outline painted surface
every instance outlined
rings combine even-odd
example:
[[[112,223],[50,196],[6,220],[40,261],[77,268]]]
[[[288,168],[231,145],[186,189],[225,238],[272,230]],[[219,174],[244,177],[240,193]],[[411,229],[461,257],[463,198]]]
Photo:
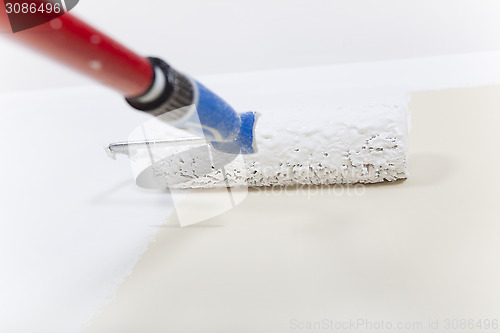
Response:
[[[163,262],[172,269],[171,280],[142,280],[139,267],[129,281],[139,281],[144,295],[159,294],[157,312],[151,310],[149,315],[165,314],[164,309],[171,309],[179,321],[189,316],[193,306],[195,315],[217,300],[212,297],[214,291],[255,298],[249,303],[232,307],[242,311],[267,304],[267,299],[258,297],[270,282],[279,283],[284,264],[292,270],[298,259],[307,273],[311,256],[318,254],[324,261],[333,256],[354,274],[357,269],[363,278],[356,286],[363,286],[370,262],[400,268],[394,271],[373,271],[375,281],[382,282],[389,273],[399,274],[405,270],[404,260],[431,245],[429,256],[417,257],[415,263],[436,258],[431,265],[436,269],[440,263],[458,265],[453,251],[471,250],[476,256],[496,251],[496,245],[488,240],[497,233],[490,219],[498,213],[490,203],[498,186],[492,186],[482,204],[477,202],[488,189],[482,182],[470,182],[485,175],[484,165],[494,165],[489,170],[497,170],[495,155],[489,154],[498,113],[487,106],[498,106],[491,95],[485,97],[478,92],[475,99],[434,100],[423,113],[414,115],[413,131],[418,134],[412,147],[414,174],[406,184],[367,188],[366,203],[360,210],[359,202],[333,198],[305,201],[303,197],[261,201],[259,197],[242,202],[243,211],[236,209],[220,217],[230,228],[163,229],[154,251],[146,255],[159,261],[148,265],[151,269]],[[9,94],[0,97],[0,149],[2,153],[0,199],[0,260],[4,273],[0,277],[0,331],[17,331],[81,332],[84,326],[114,294],[173,210],[170,200],[165,194],[143,190],[135,186],[128,160],[109,160],[103,149],[108,143],[124,140],[135,126],[148,119],[146,115],[132,112],[123,101],[105,89],[82,88]],[[382,85],[398,95],[412,90],[439,89],[452,86],[475,86],[500,82],[498,54],[414,60],[410,62],[376,63],[206,77],[200,80],[222,95],[238,110],[248,110],[259,106],[259,96],[265,96],[270,83],[279,98],[265,105],[269,108],[286,106],[300,89],[276,83],[301,77],[325,82],[322,94],[332,89]],[[327,280],[315,281],[316,271],[308,277],[297,276],[281,286],[290,292],[298,288],[297,300],[312,300],[307,296],[319,289],[300,289],[302,283],[324,286]],[[218,275],[223,261],[236,268],[226,277],[256,288],[238,290],[234,284],[224,287]],[[489,270],[484,285],[497,273],[486,256],[473,267]],[[387,219],[387,207],[393,207],[392,198],[405,207],[405,212]],[[388,263],[383,262],[384,254],[397,250],[407,255]],[[194,291],[205,290],[207,298],[196,303],[198,293],[185,296],[187,286]],[[446,230],[471,246],[463,248],[452,238],[442,239]],[[93,329],[118,325],[102,316]],[[440,200],[424,201],[425,205],[413,206],[415,200],[429,197],[438,192]],[[431,212],[415,221],[405,220],[410,212]],[[459,283],[478,283],[472,270]],[[239,279],[251,272],[268,272],[254,276],[255,282]],[[348,251],[359,255],[356,262],[342,259]],[[380,245],[381,249],[365,261],[364,254]],[[487,181],[492,185],[498,180],[494,173],[487,173]],[[284,211],[294,215],[293,219],[285,222],[280,218]],[[310,216],[311,209],[321,213],[324,218],[316,220]],[[432,280],[431,275],[422,275],[423,279],[443,285],[445,280]],[[482,225],[484,229],[472,229],[472,218]],[[283,223],[289,223],[280,237],[276,235]],[[474,160],[461,160],[471,152],[475,152]],[[212,309],[224,309],[226,302],[222,301]],[[470,206],[472,210],[465,214],[458,208]],[[457,266],[453,266],[457,274],[467,274]],[[255,315],[253,322],[257,325],[263,318]],[[403,247],[411,236],[416,242]],[[207,277],[200,280],[198,274],[187,274],[196,271]],[[143,288],[158,286],[166,287],[160,290]],[[365,241],[373,247],[359,248]],[[283,294],[268,294],[279,300]],[[460,227],[451,229],[456,218]],[[435,233],[435,225],[441,226],[440,233]],[[299,237],[310,237],[302,244]],[[180,266],[169,266],[173,259]],[[124,308],[134,311],[125,301]],[[461,103],[468,107],[459,112]],[[185,284],[171,289],[177,282]],[[341,94],[331,100],[342,100]],[[337,248],[324,248],[329,243]],[[351,279],[350,274],[338,279]],[[244,232],[255,229],[246,237]],[[376,292],[368,286],[366,292]],[[332,219],[340,224],[330,225]],[[207,233],[216,233],[209,239]],[[348,294],[339,294],[345,300]]]
[[[199,225],[185,228],[171,226],[162,228],[132,274],[120,288],[113,301],[95,318],[86,333],[125,332],[233,332],[278,332],[343,331],[354,321],[353,331],[371,331],[368,325],[375,325],[380,332],[406,331],[411,332],[445,331],[447,327],[475,324],[491,327],[498,322],[500,287],[499,244],[500,186],[498,143],[498,125],[500,121],[500,86],[445,90],[412,94],[413,126],[411,134],[410,179],[391,184],[350,187],[323,187],[251,190],[246,200],[233,210]],[[306,329],[319,323],[323,329]]]

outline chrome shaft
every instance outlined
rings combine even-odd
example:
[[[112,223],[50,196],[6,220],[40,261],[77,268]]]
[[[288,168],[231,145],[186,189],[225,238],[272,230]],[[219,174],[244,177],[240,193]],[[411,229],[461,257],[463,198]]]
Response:
[[[187,138],[181,138],[162,140],[133,141],[112,143],[108,145],[105,149],[108,156],[114,159],[116,158],[116,154],[121,154],[130,155],[130,151],[141,149],[152,149],[157,148],[178,146],[189,145],[194,145],[207,144],[206,139],[199,137],[189,137]]]

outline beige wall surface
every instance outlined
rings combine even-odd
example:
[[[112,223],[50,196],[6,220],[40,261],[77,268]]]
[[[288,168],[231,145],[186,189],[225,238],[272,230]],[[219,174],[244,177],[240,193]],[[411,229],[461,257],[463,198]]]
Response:
[[[92,321],[87,333],[114,332],[290,332],[331,331],[364,331],[370,327],[379,327],[378,331],[437,331],[458,329],[471,330],[469,325],[498,326],[500,307],[499,223],[500,209],[500,164],[498,128],[500,121],[500,86],[480,87],[413,93],[410,107],[412,111],[410,178],[402,182],[352,187],[316,187],[297,189],[256,189],[236,208],[201,224],[183,228],[174,226],[175,217],[161,229],[131,274],[121,286],[115,296]]]

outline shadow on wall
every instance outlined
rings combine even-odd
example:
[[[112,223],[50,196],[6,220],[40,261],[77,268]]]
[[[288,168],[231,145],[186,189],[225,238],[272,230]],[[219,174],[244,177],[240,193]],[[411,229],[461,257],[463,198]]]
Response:
[[[440,183],[453,174],[456,169],[454,166],[453,159],[448,156],[436,154],[416,154],[410,156],[408,184],[415,186],[425,186],[434,185]]]

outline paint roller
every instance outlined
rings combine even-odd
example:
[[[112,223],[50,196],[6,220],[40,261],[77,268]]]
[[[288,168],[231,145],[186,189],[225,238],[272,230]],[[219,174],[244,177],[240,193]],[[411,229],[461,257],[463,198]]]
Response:
[[[407,178],[408,172],[408,114],[405,100],[387,104],[374,104],[359,100],[357,95],[355,105],[346,104],[346,108],[331,106],[331,94],[315,94],[313,100],[304,94],[293,100],[294,106],[281,112],[274,110],[267,114],[263,103],[260,110],[266,115],[266,121],[259,124],[259,130],[255,138],[255,125],[258,114],[254,112],[237,113],[225,102],[195,80],[177,71],[160,59],[142,57],[71,15],[65,14],[47,23],[13,34],[15,38],[119,91],[133,107],[158,117],[151,120],[163,119],[180,128],[186,128],[195,133],[202,133],[210,143],[208,152],[199,153],[202,148],[188,149],[164,158],[162,149],[157,149],[158,155],[138,166],[137,183],[141,186],[141,176],[150,182],[154,177],[167,179],[168,184],[176,188],[204,188],[238,186],[277,186],[301,184],[314,185],[357,183],[373,183]],[[110,153],[128,153],[141,150],[138,155],[149,155],[151,147],[199,145],[207,142],[202,138],[185,138],[145,141],[144,136],[138,136],[136,141],[132,140],[107,146]],[[246,92],[257,84],[272,92],[277,82],[295,92],[297,73],[293,72],[283,77],[265,76],[254,81],[248,79]],[[242,167],[221,168],[239,157],[236,153],[247,154]],[[313,71],[314,75],[300,74],[300,81],[309,82],[308,90],[313,90],[317,71]],[[0,25],[8,26],[8,20],[0,0]],[[340,82],[339,75],[326,75],[335,79],[329,81],[333,87]],[[221,169],[215,176],[203,177],[208,170]],[[303,117],[303,109],[308,109],[308,118],[315,121],[307,122]],[[148,184],[143,187],[163,186],[161,181]],[[256,150],[255,141],[259,141],[259,154],[254,154]],[[323,91],[325,84],[316,87]],[[194,162],[186,166],[186,159]],[[143,161],[134,155],[135,160]]]

